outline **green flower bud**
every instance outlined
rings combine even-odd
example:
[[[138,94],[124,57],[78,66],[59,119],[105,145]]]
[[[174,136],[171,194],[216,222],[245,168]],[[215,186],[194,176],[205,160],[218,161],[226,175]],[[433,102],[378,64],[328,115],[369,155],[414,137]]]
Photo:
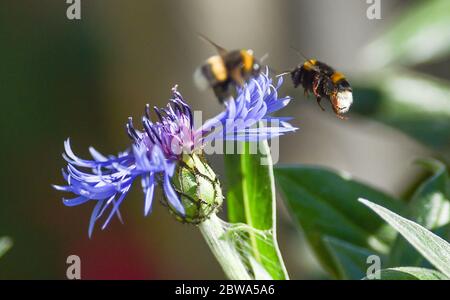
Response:
[[[207,163],[204,157],[200,154],[185,154],[177,166],[172,181],[173,185],[185,209],[185,215],[183,216],[178,212],[166,201],[170,210],[179,221],[193,224],[197,224],[201,223],[207,219],[220,208],[223,201],[223,196],[219,181],[216,175]]]

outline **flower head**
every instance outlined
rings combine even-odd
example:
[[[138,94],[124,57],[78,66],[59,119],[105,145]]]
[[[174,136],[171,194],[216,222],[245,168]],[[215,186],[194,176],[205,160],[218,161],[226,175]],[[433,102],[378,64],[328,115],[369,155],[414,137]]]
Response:
[[[227,102],[226,110],[203,124],[198,129],[194,129],[193,114],[175,86],[172,90],[173,96],[165,109],[153,108],[158,118],[156,122],[151,122],[149,105],[147,105],[145,115],[142,119],[142,130],[136,130],[130,117],[126,126],[128,134],[133,141],[130,148],[116,156],[104,156],[93,148],[89,149],[93,160],[80,159],[72,151],[69,139],[64,143],[65,152],[63,156],[68,163],[63,175],[67,185],[54,187],[58,190],[73,193],[76,197],[68,199],[64,198],[63,203],[67,206],[76,206],[92,200],[96,202],[89,224],[89,236],[91,236],[96,222],[108,212],[101,229],[105,229],[115,214],[122,220],[119,208],[136,179],[140,179],[145,198],[144,205],[144,214],[148,215],[152,209],[154,191],[157,184],[162,185],[166,202],[171,211],[182,220],[192,223],[200,222],[216,209],[221,203],[222,194],[216,177],[201,155],[202,149],[207,143],[217,139],[248,141],[264,140],[296,130],[286,122],[286,118],[271,117],[270,114],[286,106],[290,102],[290,97],[278,98],[277,90],[282,84],[281,78],[276,86],[273,85],[267,71],[238,90],[236,99],[231,99]],[[200,197],[192,195],[192,188],[196,188],[203,193]],[[253,126],[263,121],[270,123],[257,127]],[[203,191],[208,184],[210,193]],[[174,180],[174,173],[179,177]],[[189,181],[190,176],[194,179]]]
[[[281,86],[284,78],[280,77],[275,87],[272,83],[272,79],[268,75],[268,69],[267,71],[256,78],[251,80],[243,88],[239,88],[236,99],[231,98],[226,104],[226,110],[215,117],[205,122],[200,129],[203,138],[200,142],[205,143],[217,139],[244,141],[255,141],[268,139],[282,135],[287,132],[291,132],[297,130],[287,122],[290,118],[276,117],[271,116],[271,114],[285,107],[290,102],[291,97],[278,98],[278,90]],[[259,122],[270,123],[270,126],[263,126],[255,127]],[[213,130],[216,128],[220,130]]]

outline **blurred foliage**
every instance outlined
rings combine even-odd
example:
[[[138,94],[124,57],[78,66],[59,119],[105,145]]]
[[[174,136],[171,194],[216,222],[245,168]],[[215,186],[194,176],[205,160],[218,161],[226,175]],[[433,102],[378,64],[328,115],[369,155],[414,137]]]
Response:
[[[260,230],[268,230],[272,232],[273,239],[272,243],[268,243],[255,237],[253,232],[249,231],[249,239],[255,259],[264,266],[269,274],[275,279],[289,279],[288,275],[278,248],[276,237],[276,218],[275,193],[273,173],[273,168],[270,154],[270,150],[266,141],[257,144],[253,143],[253,146],[258,146],[258,154],[251,154],[250,147],[251,144],[247,142],[237,144],[238,147],[242,146],[243,151],[242,154],[228,154],[224,155],[227,181],[227,198],[228,215],[230,223],[243,223]],[[263,159],[268,164],[262,164]]]
[[[98,96],[98,80],[101,76],[99,72],[103,61],[87,23],[75,25],[67,22],[60,23],[52,5],[43,10],[40,4],[29,4],[27,9],[21,10],[22,4],[18,2],[0,2],[0,31],[2,67],[0,74],[0,86],[2,93],[2,115],[0,119],[0,134],[5,142],[0,149],[0,164],[4,175],[0,183],[0,229],[14,237],[15,248],[2,261],[3,268],[0,273],[0,279],[55,278],[65,266],[64,245],[68,239],[57,235],[61,232],[52,225],[60,222],[59,218],[62,206],[59,201],[60,197],[53,193],[50,186],[56,176],[60,176],[61,161],[59,159],[62,148],[61,141],[68,135],[79,137],[86,136],[95,136],[101,140],[105,123],[99,118],[100,102],[94,101]],[[91,113],[85,113],[88,106]],[[34,15],[33,10],[40,11]],[[61,3],[63,9],[65,4]]]
[[[11,239],[7,237],[0,237],[0,258],[12,247],[13,243]]]
[[[361,204],[356,200],[360,197],[367,197],[378,203],[395,211],[403,211],[403,203],[388,195],[375,189],[349,178],[348,174],[340,174],[324,168],[301,165],[294,166],[278,167],[275,170],[276,179],[295,221],[301,226],[316,256],[324,268],[335,278],[344,278],[358,272],[342,270],[342,264],[355,268],[343,260],[350,260],[357,266],[366,265],[366,257],[362,257],[359,253],[364,252],[376,253],[380,255],[387,254],[394,239],[395,235],[394,231],[386,226],[383,221],[373,215]],[[324,242],[326,237],[329,242]]]
[[[332,277],[343,279],[359,279],[364,276],[368,266],[366,259],[371,253],[381,257],[383,267],[421,266],[430,267],[430,255],[417,248],[403,233],[393,243],[393,227],[386,228],[382,220],[371,214],[357,199],[361,198],[370,199],[385,210],[393,211],[406,216],[419,224],[406,230],[414,230],[421,225],[433,231],[443,239],[449,239],[450,217],[450,184],[448,171],[444,164],[436,160],[424,159],[419,162],[433,173],[419,185],[409,201],[397,200],[375,189],[350,179],[349,175],[337,173],[324,168],[301,165],[275,168],[276,179],[295,221],[302,227],[315,254],[319,261]],[[428,243],[429,251],[433,252],[433,242],[427,242],[428,237],[424,236],[422,243]],[[425,229],[411,234],[422,234]]]
[[[358,84],[355,88],[355,100],[354,109],[360,113],[397,128],[425,144],[443,152],[450,149],[450,86],[445,82],[421,74],[403,70],[386,70],[383,75],[372,81]]]
[[[359,80],[353,82],[355,103],[353,107],[355,111],[399,129],[423,143],[433,148],[446,158],[450,158],[450,86],[448,81],[411,70],[416,63],[426,64],[438,60],[448,60],[450,52],[450,2],[445,0],[422,1],[412,9],[408,11],[379,38],[364,49],[361,54],[362,67],[367,72],[359,76]]]
[[[421,63],[426,63],[440,58],[447,57],[450,53],[450,2],[447,0],[428,0],[426,1],[417,1],[415,6],[398,18],[385,34],[367,46],[363,54],[368,60],[366,62],[371,68],[378,69],[384,68],[393,64],[410,65]]]
[[[439,80],[430,80],[430,77],[410,72],[391,72],[387,71],[382,77],[369,83],[361,84],[355,88],[355,98],[359,99],[355,103],[355,110],[366,116],[369,116],[377,120],[399,129],[423,143],[448,156],[447,152],[450,148],[450,87]]]

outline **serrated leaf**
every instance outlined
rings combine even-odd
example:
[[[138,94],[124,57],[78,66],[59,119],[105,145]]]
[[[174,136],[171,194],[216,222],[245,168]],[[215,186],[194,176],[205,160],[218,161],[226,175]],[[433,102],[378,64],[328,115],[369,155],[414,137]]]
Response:
[[[251,247],[253,252],[253,256],[258,263],[262,264],[269,274],[275,279],[288,279],[288,275],[278,248],[276,237],[276,220],[275,191],[272,164],[269,147],[266,141],[258,143],[242,143],[243,149],[243,154],[225,155],[225,163],[228,187],[227,190],[227,204],[229,221],[233,223],[243,223],[259,230],[271,230],[273,239],[270,244],[257,238],[253,232],[249,232],[249,236]],[[257,154],[251,154],[251,149],[255,149],[258,146]],[[266,163],[264,166],[261,161]]]
[[[403,237],[423,255],[432,265],[443,273],[448,277],[450,276],[450,244],[443,239],[433,233],[422,226],[414,222],[404,218],[389,210],[381,206],[361,198],[359,201],[369,207],[400,233]]]
[[[397,268],[389,268],[381,270],[379,275],[381,280],[448,280],[448,277],[441,273],[435,270],[423,268],[413,267],[399,267]],[[366,276],[363,280],[370,280]]]
[[[338,239],[356,246],[369,249],[379,253],[387,253],[395,236],[395,231],[389,228],[380,220],[365,211],[364,206],[359,204],[356,200],[363,195],[374,198],[379,203],[398,211],[403,210],[403,204],[386,194],[350,178],[348,174],[334,172],[325,168],[302,165],[277,167],[275,171],[276,180],[284,198],[294,219],[302,228],[316,256],[321,264],[332,276],[339,278],[339,269],[333,259],[329,250],[324,243],[323,238],[327,236]]]

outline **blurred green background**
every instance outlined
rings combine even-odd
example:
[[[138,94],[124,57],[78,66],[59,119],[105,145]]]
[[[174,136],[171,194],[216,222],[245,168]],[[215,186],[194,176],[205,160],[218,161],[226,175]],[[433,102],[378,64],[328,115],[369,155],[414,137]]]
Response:
[[[116,153],[130,145],[124,127],[128,116],[141,117],[145,103],[160,106],[165,105],[173,85],[177,83],[189,104],[209,118],[221,110],[212,93],[198,91],[193,84],[192,70],[215,51],[197,38],[198,31],[227,48],[253,48],[257,56],[270,55],[266,62],[277,71],[297,65],[301,61],[289,46],[294,46],[346,73],[355,90],[355,103],[346,122],[337,119],[328,107],[324,114],[312,99],[304,99],[302,90],[294,90],[286,83],[282,90],[295,98],[284,114],[294,116],[298,132],[280,139],[280,162],[317,164],[349,172],[358,179],[396,196],[403,195],[422,175],[420,168],[410,163],[419,156],[434,156],[449,160],[450,136],[450,59],[449,1],[381,1],[381,20],[369,20],[366,15],[368,4],[363,0],[307,0],[157,1],[82,0],[81,20],[67,20],[65,1],[6,0],[0,3],[0,48],[1,134],[0,163],[2,172],[0,184],[0,236],[12,237],[15,246],[0,260],[0,279],[65,279],[67,255],[75,254],[81,257],[82,279],[220,279],[225,277],[197,229],[177,222],[158,204],[149,218],[143,217],[143,197],[140,187],[135,187],[122,206],[125,226],[116,220],[104,231],[97,230],[90,241],[86,235],[91,204],[69,209],[61,204],[62,194],[53,190],[50,185],[62,183],[60,170],[66,165],[61,157],[64,138],[71,137],[75,152],[87,157],[90,144],[103,153]],[[283,206],[279,200],[279,244],[292,279],[326,278]],[[214,156],[210,160],[217,173],[223,174],[222,157]]]

